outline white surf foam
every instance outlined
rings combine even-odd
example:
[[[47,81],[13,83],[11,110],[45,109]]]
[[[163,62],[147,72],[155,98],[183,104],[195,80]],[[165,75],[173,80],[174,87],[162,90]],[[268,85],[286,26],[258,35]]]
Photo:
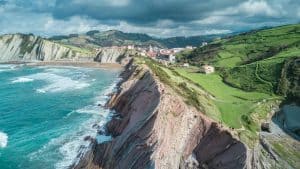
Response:
[[[12,80],[12,83],[22,83],[31,82],[35,80],[30,78],[24,77],[19,77],[14,80]]]
[[[8,141],[8,137],[6,133],[0,132],[0,148],[5,148],[7,145]]]
[[[99,110],[99,106],[93,105],[89,105],[85,107],[80,109],[76,110],[77,113],[81,113],[92,114],[99,114],[100,108]]]
[[[99,107],[97,103],[104,103],[108,100],[107,94],[111,93],[115,88],[117,81],[115,81],[114,84],[109,87],[99,94],[99,97],[96,97],[93,105],[89,105],[77,110],[71,112],[65,117],[68,118],[75,113],[86,113],[92,115],[89,119],[82,123],[81,122],[79,128],[75,128],[69,132],[64,134],[57,138],[51,140],[50,142],[37,152],[31,154],[29,158],[34,159],[39,158],[39,156],[45,154],[46,152],[50,152],[54,149],[58,149],[59,154],[63,157],[55,165],[55,169],[62,169],[69,168],[71,164],[77,164],[82,156],[78,156],[85,154],[91,147],[91,141],[84,141],[85,137],[89,136],[96,139],[98,142],[102,142],[110,140],[112,136],[103,136],[97,135],[98,127],[92,127],[96,124],[101,128],[105,125],[110,118],[110,110]]]
[[[91,141],[84,141],[85,137],[89,136],[93,138],[95,138],[97,134],[97,128],[93,128],[93,125],[97,123],[102,126],[106,123],[105,118],[99,115],[93,115],[86,121],[82,123],[81,123],[79,127],[69,132],[64,134],[57,138],[52,139],[52,140],[41,149],[29,155],[29,157],[31,160],[39,158],[39,156],[47,154],[52,151],[55,150],[59,150],[54,152],[55,153],[59,153],[59,155],[63,157],[55,164],[55,168],[58,169],[63,169],[68,168],[73,164],[80,160],[79,159],[79,154],[83,154],[89,149],[91,145]]]
[[[16,70],[17,66],[15,65],[0,65],[0,72],[6,72]]]
[[[105,103],[108,99],[107,95],[112,92],[113,92],[119,79],[117,79],[112,85],[105,89],[100,93],[98,97],[95,98],[95,102],[94,105],[90,105],[85,107],[81,109],[76,110],[75,112],[79,113],[83,113],[92,114],[92,117],[82,125],[80,129],[78,133],[81,133],[81,136],[77,137],[76,139],[72,139],[71,141],[64,144],[59,150],[63,155],[64,153],[64,159],[60,161],[56,164],[56,168],[59,169],[68,168],[71,164],[75,164],[79,162],[80,158],[77,154],[84,154],[90,147],[90,142],[84,141],[83,140],[85,136],[91,136],[92,138],[96,138],[97,142],[102,142],[111,140],[111,136],[105,136],[97,135],[97,129],[91,127],[95,124],[97,124],[101,127],[103,127],[111,117],[109,116],[111,115],[110,110],[102,108],[97,105],[100,103]]]
[[[24,80],[28,82],[30,80],[28,79],[36,80],[40,80],[48,82],[49,83],[45,86],[35,90],[39,93],[54,92],[60,92],[65,91],[82,89],[89,86],[89,84],[83,80],[72,80],[72,78],[63,76],[57,75],[53,73],[38,73],[36,74],[35,74],[23,77],[19,77],[22,79],[18,79],[18,82],[24,81]]]
[[[37,76],[40,76],[40,80],[46,80],[51,83],[43,88],[37,89],[37,92],[43,93],[50,92],[58,92],[71,90],[75,90],[82,89],[89,86],[89,84],[85,82],[81,81],[72,80],[71,78],[50,74],[45,73],[45,74],[41,75],[49,78],[46,78],[42,77],[39,75]]]

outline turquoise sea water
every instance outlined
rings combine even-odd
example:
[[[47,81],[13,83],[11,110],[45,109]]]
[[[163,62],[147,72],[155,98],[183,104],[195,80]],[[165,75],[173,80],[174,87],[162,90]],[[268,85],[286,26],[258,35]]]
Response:
[[[89,141],[83,141],[86,136],[96,136],[97,130],[95,124],[102,126],[109,118],[109,111],[98,106],[98,104],[104,104],[108,98],[107,94],[113,91],[114,85],[118,80],[118,70],[108,70],[66,67],[30,67],[11,65],[0,65],[0,169],[42,169],[66,168],[78,159],[76,158],[79,152],[85,151],[89,145]]]

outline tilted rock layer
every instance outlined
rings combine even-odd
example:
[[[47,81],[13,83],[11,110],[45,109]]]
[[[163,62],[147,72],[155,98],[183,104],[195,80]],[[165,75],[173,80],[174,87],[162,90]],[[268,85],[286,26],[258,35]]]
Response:
[[[78,59],[82,57],[90,57],[85,54],[71,49],[60,44],[55,43],[36,36],[31,35],[15,34],[10,35],[5,35],[0,37],[0,62],[13,61],[46,61],[63,60]]]
[[[120,85],[119,91],[113,95],[108,104],[109,108],[115,109],[117,113],[107,125],[107,130],[114,138],[110,141],[98,144],[95,142],[92,149],[79,163],[75,168],[102,169],[140,169],[148,168],[167,169],[185,168],[188,169],[196,168],[225,169],[239,169],[246,168],[247,154],[247,149],[245,145],[231,135],[229,131],[221,128],[221,126],[207,118],[200,112],[186,104],[183,99],[179,96],[168,86],[161,83],[151,72],[146,66],[137,66],[129,65],[122,75],[124,80]]]
[[[106,47],[104,48],[100,48],[95,58],[95,62],[96,61],[103,63],[119,63],[126,59],[127,58],[135,55],[137,53],[133,50],[129,50],[125,48],[113,47]]]

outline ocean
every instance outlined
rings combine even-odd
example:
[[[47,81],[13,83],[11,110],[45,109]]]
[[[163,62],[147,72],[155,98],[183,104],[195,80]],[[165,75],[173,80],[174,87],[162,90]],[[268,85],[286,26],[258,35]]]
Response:
[[[30,67],[19,65],[0,65],[0,169],[62,169],[66,168],[78,160],[78,154],[87,150],[91,141],[84,141],[87,136],[96,137],[97,131],[110,119],[111,113],[110,111],[101,107],[109,99],[107,95],[113,91],[118,80],[119,70],[93,69],[86,68],[64,67],[47,66],[41,67]],[[98,141],[110,139],[108,137],[98,137]]]

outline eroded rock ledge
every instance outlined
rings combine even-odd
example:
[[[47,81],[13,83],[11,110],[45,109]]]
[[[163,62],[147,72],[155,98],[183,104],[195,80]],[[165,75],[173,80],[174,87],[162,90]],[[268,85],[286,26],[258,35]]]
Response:
[[[117,114],[107,125],[107,130],[114,138],[110,141],[99,144],[95,142],[92,149],[79,163],[75,168],[100,169],[142,169],[146,168],[169,169],[183,168],[188,169],[200,168],[221,169],[237,169],[246,168],[247,150],[246,146],[237,139],[234,138],[227,129],[222,129],[220,125],[212,121],[199,112],[195,109],[185,104],[184,100],[179,96],[168,86],[161,83],[155,75],[145,66],[137,66],[131,63],[126,68],[122,74],[123,80],[119,85],[119,91],[113,95],[111,99],[106,105],[115,110]]]

